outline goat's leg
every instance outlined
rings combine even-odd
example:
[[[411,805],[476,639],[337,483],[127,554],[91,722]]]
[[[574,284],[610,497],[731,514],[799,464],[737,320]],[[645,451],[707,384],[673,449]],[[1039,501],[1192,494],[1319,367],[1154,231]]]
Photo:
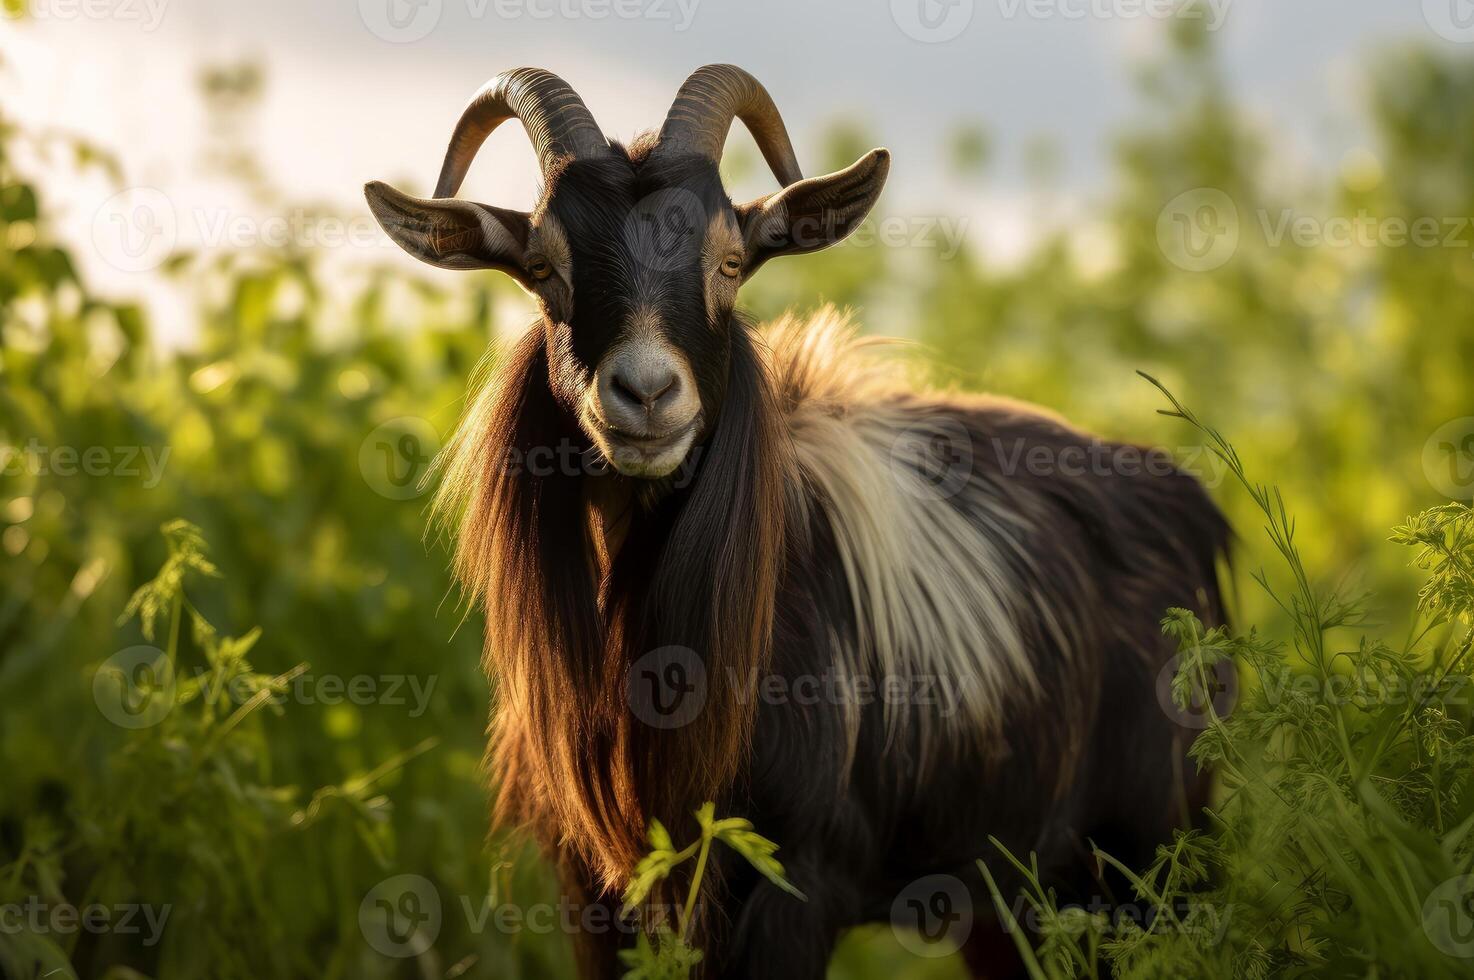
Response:
[[[580,980],[617,980],[620,974],[617,952],[632,941],[632,932],[620,923],[618,900],[600,895],[593,884],[593,874],[574,859],[566,858],[559,862],[559,875],[565,901],[570,911],[566,921],[571,932]]]
[[[974,923],[962,952],[970,974],[979,980],[1023,980],[1028,976],[1023,959],[1018,950],[1013,936],[1008,933],[1000,922],[990,917],[979,917]]]
[[[823,980],[840,931],[854,921],[846,912],[856,893],[837,882],[826,882],[821,875],[806,876],[790,864],[790,878],[807,894],[808,901],[800,900],[764,880],[757,884],[743,902],[729,933],[714,954],[706,975],[714,980]]]

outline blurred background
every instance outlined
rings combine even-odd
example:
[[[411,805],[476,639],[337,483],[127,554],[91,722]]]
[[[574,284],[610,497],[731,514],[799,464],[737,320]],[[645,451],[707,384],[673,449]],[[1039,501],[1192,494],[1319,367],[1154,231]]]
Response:
[[[488,349],[529,325],[530,303],[494,273],[437,273],[399,254],[368,217],[359,188],[372,178],[428,194],[450,129],[469,95],[498,70],[529,63],[569,79],[613,138],[657,126],[684,75],[706,62],[737,62],[764,81],[785,115],[807,174],[840,168],[874,144],[891,148],[895,165],[879,211],[856,238],[823,254],[772,264],[743,293],[761,317],[831,302],[853,308],[867,332],[912,338],[934,383],[1036,400],[1107,436],[1167,445],[1210,485],[1241,531],[1240,573],[1266,562],[1251,508],[1136,370],[1155,375],[1234,442],[1251,474],[1284,490],[1308,564],[1331,580],[1375,592],[1387,634],[1402,635],[1417,576],[1385,542],[1388,526],[1433,503],[1474,498],[1474,8],[1464,0],[1188,0],[867,0],[863,3],[696,0],[258,0],[5,0],[0,32],[0,910],[0,974],[26,976],[561,977],[572,969],[559,927],[485,914],[556,901],[546,870],[517,842],[486,838],[486,795],[479,768],[489,691],[478,665],[481,625],[450,588],[443,543],[427,533],[420,476],[459,416],[468,380]],[[508,125],[482,151],[462,196],[519,208],[535,200],[536,163],[521,129]],[[921,957],[888,928],[851,937],[830,973],[837,978],[962,976],[953,959]],[[173,673],[163,716],[119,712],[112,676],[133,684],[161,649]],[[724,165],[734,198],[773,189],[750,138],[737,127]],[[367,915],[385,895],[415,895],[416,930],[387,936]],[[1241,573],[1236,619],[1273,628],[1282,614]],[[98,906],[114,917],[108,929],[57,923],[55,909]],[[163,569],[148,607],[127,611],[129,596]]]

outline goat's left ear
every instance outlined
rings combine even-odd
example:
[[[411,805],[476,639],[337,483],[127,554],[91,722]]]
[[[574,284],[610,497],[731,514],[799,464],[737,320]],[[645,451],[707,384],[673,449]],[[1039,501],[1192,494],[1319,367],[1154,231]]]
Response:
[[[408,253],[425,262],[443,269],[496,269],[508,273],[526,286],[531,281],[526,266],[525,252],[530,230],[530,217],[524,213],[457,199],[422,199],[407,195],[384,183],[375,181],[365,185],[365,195],[371,211],[383,230]]]
[[[798,181],[775,193],[736,207],[737,216],[742,229],[746,254],[745,275],[749,275],[770,258],[786,254],[800,254],[820,250],[843,240],[863,221],[877,200],[888,175],[890,159],[889,150],[879,148],[871,151],[847,169],[831,174]]]

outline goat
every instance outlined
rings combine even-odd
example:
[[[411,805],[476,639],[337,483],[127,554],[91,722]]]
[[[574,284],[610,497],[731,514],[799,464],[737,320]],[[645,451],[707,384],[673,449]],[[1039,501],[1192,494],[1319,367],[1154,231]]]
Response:
[[[889,153],[877,148],[841,172],[803,179],[783,121],[764,87],[738,67],[706,66],[684,82],[660,130],[623,145],[608,141],[573,88],[547,71],[521,68],[498,75],[476,95],[457,122],[432,199],[417,199],[376,181],[364,189],[382,229],[409,253],[442,269],[500,269],[536,298],[538,321],[499,362],[445,450],[437,510],[458,524],[455,571],[486,617],[485,666],[496,690],[489,751],[500,822],[527,828],[556,861],[571,900],[614,913],[653,818],[680,829],[707,799],[781,843],[786,871],[808,900],[790,897],[740,863],[717,862],[698,915],[705,977],[820,978],[842,930],[888,917],[917,880],[958,883],[977,913],[957,914],[975,969],[1017,970],[1016,954],[982,910],[991,906],[974,865],[994,835],[1016,852],[1035,851],[1043,872],[1067,894],[1096,888],[1082,842],[1091,838],[1128,860],[1145,858],[1204,801],[1205,779],[1187,765],[1185,729],[1159,704],[1154,682],[1171,655],[1155,623],[1170,606],[1221,619],[1217,567],[1229,530],[1202,487],[1160,452],[1095,440],[1040,409],[1002,399],[929,393],[897,383],[834,310],[760,330],[735,310],[739,286],[772,257],[814,251],[845,238],[869,213],[889,173]],[[515,116],[532,139],[546,184],[529,214],[454,198],[475,153],[493,128]],[[717,173],[723,145],[734,118],[750,129],[782,189],[734,206]],[[575,940],[584,977],[612,978],[627,932],[585,930]]]

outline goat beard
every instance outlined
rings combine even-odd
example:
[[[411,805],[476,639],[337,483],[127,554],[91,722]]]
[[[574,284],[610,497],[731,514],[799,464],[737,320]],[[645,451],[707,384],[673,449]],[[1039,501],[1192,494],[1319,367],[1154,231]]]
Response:
[[[740,689],[768,666],[787,519],[792,454],[766,370],[749,328],[733,322],[726,394],[691,483],[633,507],[616,551],[604,555],[591,527],[591,498],[623,478],[614,473],[536,474],[504,462],[580,434],[549,388],[546,351],[536,330],[517,344],[499,373],[503,383],[486,386],[445,452],[435,514],[458,523],[455,570],[466,591],[486,612],[486,644],[483,662],[495,690],[488,763],[497,786],[496,825],[525,827],[547,848],[586,866],[593,889],[606,895],[621,890],[642,853],[648,821],[659,819],[678,834],[692,825],[691,813],[708,799],[720,803],[742,793],[757,702]],[[630,670],[653,650],[683,650],[705,673],[705,700],[688,724],[652,727]]]

